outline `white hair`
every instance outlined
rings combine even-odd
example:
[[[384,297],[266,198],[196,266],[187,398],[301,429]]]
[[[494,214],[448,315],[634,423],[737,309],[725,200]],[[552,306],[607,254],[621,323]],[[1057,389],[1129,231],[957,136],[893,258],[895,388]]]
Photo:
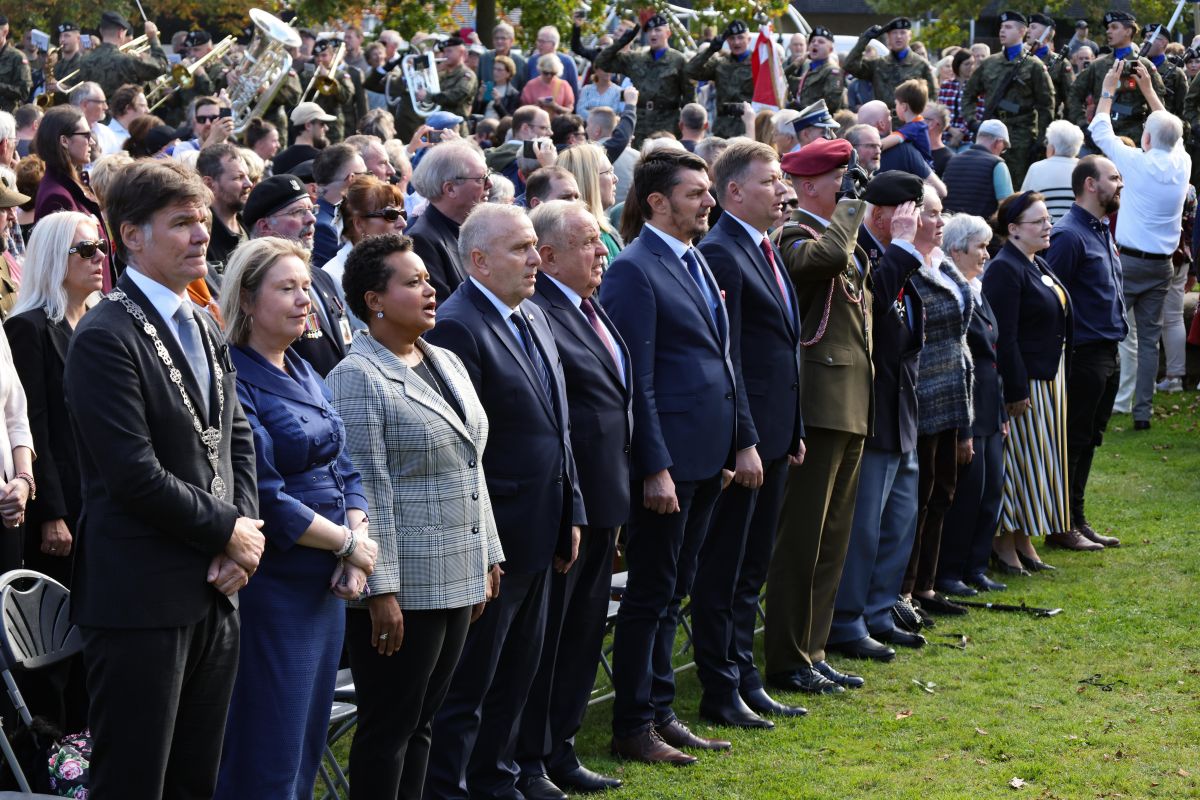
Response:
[[[662,150],[676,150],[686,152],[686,148],[676,139],[668,137],[662,137],[653,139],[646,139],[643,143],[640,154],[641,158],[644,158],[655,152]]]
[[[1159,110],[1150,114],[1145,123],[1144,130],[1149,135],[1151,148],[1159,150],[1172,150],[1181,140],[1183,133],[1183,127],[1180,119],[1166,110]]]
[[[1066,120],[1055,120],[1049,124],[1046,133],[1047,142],[1054,150],[1054,156],[1073,158],[1077,157],[1084,141],[1083,131],[1076,125]]]
[[[0,141],[12,139],[15,139],[17,135],[17,127],[15,117],[10,113],[6,111],[0,111]]]
[[[539,57],[537,61],[537,68],[539,72],[552,72],[556,76],[561,76],[563,72],[563,65],[556,53],[548,53]]]
[[[459,230],[458,249],[459,261],[470,269],[473,262],[471,255],[473,251],[478,250],[485,253],[493,251],[496,240],[501,236],[501,230],[514,230],[520,226],[520,221],[527,218],[526,209],[514,205],[493,203],[479,203],[470,213]]]
[[[556,27],[552,26],[544,26],[538,30],[537,34],[540,38],[542,35],[553,36],[556,46],[561,43],[561,38],[560,33]]]
[[[412,186],[416,192],[430,201],[438,200],[442,197],[444,184],[464,175],[475,166],[484,164],[483,156],[478,147],[462,139],[447,142],[433,146],[424,155],[412,172]]]
[[[974,246],[981,242],[991,242],[993,232],[989,224],[981,217],[960,212],[949,217],[943,229],[943,248],[946,253],[958,252],[963,253],[967,252]]]
[[[774,131],[777,135],[786,135],[795,137],[795,131],[793,127],[793,122],[801,117],[798,111],[791,109],[783,109],[775,114],[772,118],[772,124]]]

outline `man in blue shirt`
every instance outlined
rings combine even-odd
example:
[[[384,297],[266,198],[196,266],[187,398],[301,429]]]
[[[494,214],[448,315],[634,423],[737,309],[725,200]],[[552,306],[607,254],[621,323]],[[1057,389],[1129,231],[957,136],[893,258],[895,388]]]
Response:
[[[1068,386],[1068,455],[1069,493],[1072,531],[1051,533],[1047,540],[1070,549],[1088,550],[1119,546],[1119,539],[1098,534],[1087,521],[1084,511],[1084,496],[1095,448],[1099,446],[1111,413],[1119,378],[1118,344],[1127,334],[1119,254],[1105,218],[1118,210],[1123,181],[1115,164],[1105,157],[1093,155],[1082,158],[1072,172],[1073,205],[1053,228],[1046,260],[1068,291],[1072,301],[1073,349]]]

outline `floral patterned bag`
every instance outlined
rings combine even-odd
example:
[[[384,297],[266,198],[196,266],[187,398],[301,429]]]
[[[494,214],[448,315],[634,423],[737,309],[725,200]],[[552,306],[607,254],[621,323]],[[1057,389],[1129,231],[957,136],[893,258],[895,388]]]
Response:
[[[88,796],[87,782],[92,746],[90,731],[85,729],[82,733],[62,737],[51,750],[49,761],[49,785],[51,793],[58,796],[85,800]]]

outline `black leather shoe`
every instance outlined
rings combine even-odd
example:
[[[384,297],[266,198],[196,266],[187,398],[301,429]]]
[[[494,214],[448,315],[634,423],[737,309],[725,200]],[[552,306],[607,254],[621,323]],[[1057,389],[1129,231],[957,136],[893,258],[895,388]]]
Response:
[[[741,695],[743,700],[757,715],[764,716],[799,717],[807,714],[807,708],[783,704],[772,698],[761,688],[752,690],[743,691]]]
[[[1034,559],[1026,556],[1018,552],[1018,557],[1024,567],[1031,572],[1050,571],[1056,571],[1057,568],[1039,559]]]
[[[786,691],[801,692],[813,694],[836,694],[845,691],[842,686],[830,680],[811,667],[806,667],[790,672],[767,674],[767,683],[773,687]]]
[[[960,580],[954,579],[938,581],[935,587],[937,591],[947,595],[965,597],[972,597],[977,595],[978,591]]]
[[[855,689],[860,688],[865,685],[865,680],[860,676],[848,673],[842,673],[835,669],[825,661],[815,662],[813,667],[816,672],[828,680],[841,687]]]
[[[968,613],[965,607],[954,603],[943,595],[935,593],[933,597],[915,597],[922,609],[929,613],[934,614],[960,616]]]
[[[896,627],[916,633],[920,631],[926,624],[919,612],[907,598],[900,597],[891,609],[891,615]]]
[[[1032,574],[1020,565],[1013,565],[1004,560],[997,554],[994,551],[991,556],[991,562],[993,569],[1001,574],[1028,577]]]
[[[888,631],[877,632],[872,632],[871,636],[878,641],[893,645],[914,648],[918,648],[923,647],[926,643],[926,639],[922,635],[897,628],[894,628]]]
[[[699,714],[702,719],[716,725],[745,728],[774,729],[774,723],[758,715],[742,700],[740,696],[735,694],[732,700],[721,702],[715,699],[702,696],[699,707]]]
[[[556,786],[570,793],[595,793],[619,788],[623,785],[621,780],[599,774],[580,765],[569,771],[565,772],[556,772],[550,777]]]
[[[659,736],[669,745],[678,749],[687,748],[709,750],[731,750],[732,742],[726,740],[714,739],[699,736],[693,732],[676,717],[669,722],[655,725],[655,729]]]
[[[568,795],[544,774],[529,776],[521,776],[517,782],[517,788],[527,800],[568,800]]]
[[[1142,431],[1151,429],[1151,424],[1149,420],[1133,420],[1133,430],[1138,431]]]
[[[895,651],[868,636],[861,639],[848,642],[831,643],[827,644],[826,649],[831,652],[837,653],[852,658],[873,660],[883,662],[889,662],[895,658]]]
[[[1116,537],[1098,534],[1089,523],[1084,523],[1077,528],[1080,534],[1089,541],[1102,545],[1106,548],[1114,548],[1120,546],[1120,540]]]
[[[966,577],[966,582],[980,591],[1004,591],[1008,588],[1006,584],[991,579],[985,573],[980,573]]]

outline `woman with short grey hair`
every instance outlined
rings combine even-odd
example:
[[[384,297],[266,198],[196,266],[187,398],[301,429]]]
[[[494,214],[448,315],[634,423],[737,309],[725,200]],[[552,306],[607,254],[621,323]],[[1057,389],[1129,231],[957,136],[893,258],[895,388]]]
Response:
[[[1069,209],[1075,200],[1071,182],[1071,175],[1078,162],[1078,155],[1084,141],[1083,131],[1076,125],[1066,120],[1055,120],[1049,124],[1046,134],[1046,158],[1031,165],[1021,186],[1021,191],[1036,191],[1042,194],[1053,221],[1057,222]]]

